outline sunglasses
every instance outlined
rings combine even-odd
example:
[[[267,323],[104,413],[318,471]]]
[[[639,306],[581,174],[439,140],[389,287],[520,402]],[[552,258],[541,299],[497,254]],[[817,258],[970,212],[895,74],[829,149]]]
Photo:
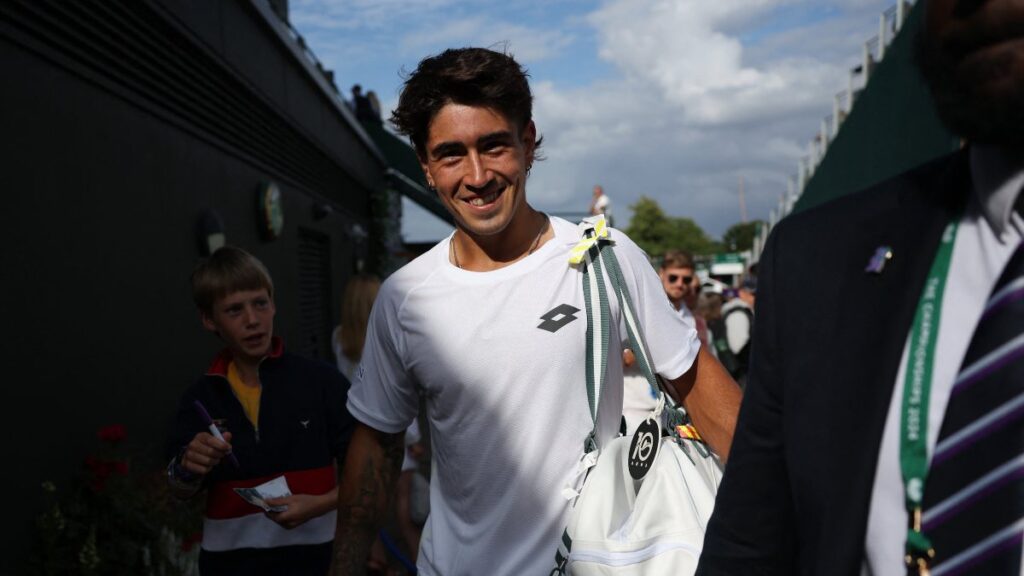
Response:
[[[681,279],[684,284],[689,284],[694,280],[694,276],[683,276],[675,274],[668,274],[668,280],[670,284],[675,284]]]

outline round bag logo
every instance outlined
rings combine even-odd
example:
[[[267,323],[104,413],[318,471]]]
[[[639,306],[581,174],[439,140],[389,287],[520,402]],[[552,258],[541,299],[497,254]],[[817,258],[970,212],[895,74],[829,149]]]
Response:
[[[661,437],[659,423],[653,419],[649,418],[640,424],[635,432],[629,449],[628,466],[630,474],[636,480],[642,479],[650,469],[657,455]]]

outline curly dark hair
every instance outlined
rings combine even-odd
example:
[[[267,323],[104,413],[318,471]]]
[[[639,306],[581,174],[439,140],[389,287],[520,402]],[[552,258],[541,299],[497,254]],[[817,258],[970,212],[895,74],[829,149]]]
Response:
[[[528,82],[528,73],[511,55],[484,48],[447,49],[441,54],[424,58],[412,74],[406,78],[397,108],[392,112],[391,120],[400,132],[408,136],[418,155],[424,157],[430,122],[445,105],[452,103],[493,108],[509,119],[521,130],[532,120],[533,97]],[[540,147],[542,138],[537,138],[535,149]]]

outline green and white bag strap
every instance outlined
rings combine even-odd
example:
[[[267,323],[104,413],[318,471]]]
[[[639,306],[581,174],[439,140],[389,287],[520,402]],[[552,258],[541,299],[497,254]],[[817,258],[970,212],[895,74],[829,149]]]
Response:
[[[567,500],[576,500],[588,473],[596,463],[599,452],[596,439],[600,403],[606,381],[607,361],[607,352],[609,341],[611,312],[604,278],[605,272],[599,247],[610,242],[607,224],[602,215],[584,219],[579,225],[582,238],[570,253],[569,264],[580,267],[582,274],[582,283],[587,319],[585,365],[588,406],[593,426],[584,443],[582,456],[573,482],[562,491]],[[556,552],[552,575],[561,575],[565,573],[572,542],[567,530],[564,530]]]
[[[587,439],[584,451],[588,454],[597,448],[596,442],[597,418],[606,375],[611,313],[604,279],[607,275],[615,293],[627,330],[629,342],[640,367],[653,393],[661,392],[671,407],[675,407],[671,397],[664,393],[665,387],[654,372],[652,362],[629,291],[613,248],[614,243],[610,236],[606,221],[602,214],[582,220],[579,226],[582,238],[570,253],[570,264],[582,266],[584,297],[588,321],[586,351],[586,380],[589,406],[594,427]],[[667,422],[668,425],[675,426],[675,422]]]
[[[640,368],[652,390],[660,397],[656,407],[651,413],[654,418],[659,418],[664,430],[677,431],[677,434],[670,434],[682,448],[686,456],[696,465],[698,459],[707,459],[712,457],[710,450],[704,443],[698,432],[691,424],[691,420],[683,407],[677,403],[668,391],[664,382],[653,370],[653,364],[633,304],[620,267],[613,250],[609,248],[602,251],[602,256],[611,281],[619,300],[621,314],[624,318],[630,343]],[[697,454],[690,454],[691,445]],[[684,442],[683,438],[690,441]]]
[[[609,341],[610,306],[605,281],[605,272],[601,257],[600,247],[610,241],[608,230],[603,215],[583,220],[580,226],[583,232],[583,238],[571,252],[570,263],[582,265],[583,289],[587,319],[585,368],[588,403],[593,427],[585,442],[584,453],[590,453],[597,450],[596,434],[600,401],[603,394],[607,371],[607,352]]]
[[[639,326],[634,305],[614,251],[609,249],[602,251],[602,256],[605,261],[612,284],[619,302],[620,311],[627,329],[627,333],[631,348],[638,364],[653,393],[663,389],[661,382],[655,374],[643,333]]]
[[[644,335],[623,274],[614,251],[610,248],[602,251],[602,258],[619,302],[620,312],[624,320],[630,345],[640,369],[654,395],[662,395],[655,415],[661,415],[661,406],[666,405],[671,409],[665,411],[664,424],[669,431],[688,421],[685,413],[668,392],[664,383],[654,371],[654,367]]]

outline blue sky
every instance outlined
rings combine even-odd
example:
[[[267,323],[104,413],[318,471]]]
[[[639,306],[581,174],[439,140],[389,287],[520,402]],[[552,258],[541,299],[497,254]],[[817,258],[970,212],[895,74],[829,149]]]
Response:
[[[690,217],[715,237],[740,220],[737,187],[743,178],[748,217],[766,219],[780,199],[825,116],[831,114],[833,96],[847,85],[848,70],[859,61],[863,42],[877,33],[879,14],[889,7],[890,0],[483,0],[475,2],[448,0],[291,0],[291,22],[346,92],[354,82],[378,94],[386,111],[394,106],[401,83],[400,70],[413,70],[420,59],[452,46],[505,46],[529,69],[535,97],[535,120],[546,141],[547,160],[535,166],[526,194],[536,208],[557,213],[585,210],[593,184],[602,183],[610,197],[620,226],[628,222],[630,205],[643,195],[655,198],[670,215]],[[437,240],[450,229],[407,202],[402,233],[410,241]]]

